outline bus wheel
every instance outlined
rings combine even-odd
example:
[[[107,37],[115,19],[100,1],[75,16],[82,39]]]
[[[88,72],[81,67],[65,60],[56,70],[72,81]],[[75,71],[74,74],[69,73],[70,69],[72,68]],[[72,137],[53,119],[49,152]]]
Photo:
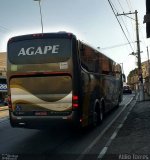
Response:
[[[12,120],[10,117],[10,123],[11,127],[16,127],[16,125]]]
[[[99,120],[101,124],[103,120],[104,118],[104,114],[103,109],[104,108],[100,107],[100,113]]]
[[[93,121],[94,125],[95,126],[96,126],[100,124],[103,120],[103,112],[100,106],[99,107],[99,103],[98,102],[95,108],[94,115],[94,123]]]

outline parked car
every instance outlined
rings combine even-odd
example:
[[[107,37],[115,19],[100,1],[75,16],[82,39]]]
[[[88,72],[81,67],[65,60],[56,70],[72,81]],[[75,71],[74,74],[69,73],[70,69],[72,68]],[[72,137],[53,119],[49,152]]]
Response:
[[[123,85],[123,93],[127,93],[132,94],[132,90],[130,86],[129,85],[125,85],[124,87]]]

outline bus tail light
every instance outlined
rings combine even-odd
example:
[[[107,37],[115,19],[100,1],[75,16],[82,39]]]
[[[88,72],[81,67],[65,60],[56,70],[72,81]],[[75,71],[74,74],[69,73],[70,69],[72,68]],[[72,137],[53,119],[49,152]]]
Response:
[[[79,99],[78,96],[74,95],[72,98],[72,102],[73,108],[78,108],[79,107],[78,100]]]

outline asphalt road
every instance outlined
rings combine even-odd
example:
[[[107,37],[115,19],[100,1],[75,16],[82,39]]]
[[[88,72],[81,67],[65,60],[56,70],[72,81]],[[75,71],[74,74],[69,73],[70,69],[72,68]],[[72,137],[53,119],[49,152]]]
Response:
[[[1,111],[0,114],[7,115],[0,118],[0,158],[4,160],[5,159],[15,160],[26,159],[41,159],[39,160],[48,159],[54,159],[64,160],[68,159],[77,160],[81,160],[86,158],[89,159],[95,159],[99,156],[105,145],[112,135],[116,129],[117,125],[120,121],[126,114],[127,110],[131,105],[127,105],[133,98],[134,94],[131,95],[124,95],[123,101],[118,109],[113,110],[110,114],[106,117],[101,125],[93,129],[88,129],[81,132],[74,130],[67,126],[58,126],[54,127],[47,131],[42,131],[30,129],[12,128],[9,123],[8,117],[8,111]]]

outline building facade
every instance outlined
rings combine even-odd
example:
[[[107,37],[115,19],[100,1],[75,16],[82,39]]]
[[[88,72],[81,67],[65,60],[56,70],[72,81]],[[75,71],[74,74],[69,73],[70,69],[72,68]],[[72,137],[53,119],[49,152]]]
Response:
[[[7,67],[6,69],[7,64],[6,66],[7,60],[7,53],[5,52],[0,52],[0,77],[5,77],[6,79],[6,73]]]
[[[6,66],[7,60],[7,53],[5,52],[0,52],[0,104],[2,104],[7,105],[6,98],[7,100],[6,96],[7,98],[7,82],[6,75],[7,67],[6,69],[7,64]]]
[[[150,94],[150,63],[147,61],[145,61],[141,63],[142,71],[143,80],[144,88],[145,91]],[[137,90],[138,89],[139,81],[138,72],[138,68],[136,68],[130,72],[127,78],[127,82],[131,87],[133,90]]]

